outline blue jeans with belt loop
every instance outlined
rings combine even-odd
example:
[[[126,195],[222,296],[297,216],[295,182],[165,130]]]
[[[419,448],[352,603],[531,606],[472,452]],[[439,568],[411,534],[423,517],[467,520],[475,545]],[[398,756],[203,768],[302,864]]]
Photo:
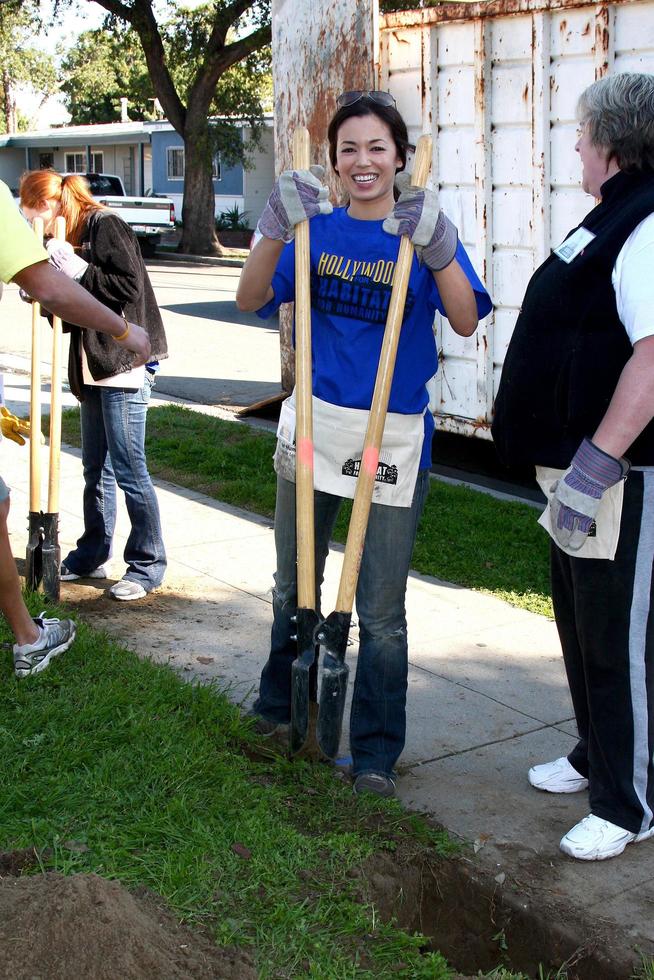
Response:
[[[405,745],[408,650],[405,600],[407,579],[418,525],[429,487],[429,470],[420,470],[418,475],[411,508],[372,504],[356,593],[356,603],[360,635],[359,652],[350,719],[350,740],[354,775],[373,772],[390,775]],[[292,621],[297,608],[295,501],[295,485],[278,476],[275,527],[277,562],[273,592],[273,620],[270,655],[261,675],[259,695],[253,709],[269,721],[287,724],[290,720],[291,666],[297,654],[297,643],[290,639],[297,629]],[[316,596],[320,594],[329,542],[343,498],[315,490]]]
[[[124,551],[124,558],[128,567],[124,577],[140,584],[147,593],[162,583],[167,563],[162,534],[158,501],[147,467],[144,445],[147,409],[155,376],[146,370],[144,386],[137,390],[85,385],[81,405],[82,456],[84,479],[83,509],[84,531],[75,548],[63,561],[73,573],[84,575],[101,565],[111,557],[117,510],[116,483],[124,493],[131,529]]]

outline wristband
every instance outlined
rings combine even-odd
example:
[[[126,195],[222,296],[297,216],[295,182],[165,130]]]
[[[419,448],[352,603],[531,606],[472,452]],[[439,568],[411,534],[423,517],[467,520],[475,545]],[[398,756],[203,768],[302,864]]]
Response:
[[[126,325],[124,332],[117,336],[114,336],[113,339],[118,342],[123,340],[127,338],[130,332],[130,325],[126,318],[124,314],[121,314],[124,321]]]

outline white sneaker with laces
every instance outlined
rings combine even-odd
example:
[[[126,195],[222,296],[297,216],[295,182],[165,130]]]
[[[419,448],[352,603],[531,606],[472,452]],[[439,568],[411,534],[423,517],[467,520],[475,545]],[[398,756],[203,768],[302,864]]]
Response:
[[[531,785],[537,789],[552,793],[573,793],[585,790],[588,786],[588,779],[584,777],[571,765],[566,757],[561,757],[551,762],[535,766],[529,769],[528,778]]]
[[[645,840],[654,837],[654,828],[638,833],[630,832],[606,820],[590,814],[573,827],[561,840],[560,849],[570,857],[580,860],[604,860],[620,855],[628,844]]]

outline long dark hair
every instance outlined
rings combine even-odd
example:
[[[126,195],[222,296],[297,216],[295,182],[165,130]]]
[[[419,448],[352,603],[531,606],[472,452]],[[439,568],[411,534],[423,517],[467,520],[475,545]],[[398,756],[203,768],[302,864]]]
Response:
[[[350,105],[337,109],[329,124],[327,133],[329,146],[329,159],[336,174],[337,142],[338,132],[342,124],[349,118],[371,115],[376,116],[388,126],[392,136],[402,165],[397,170],[403,170],[406,165],[407,151],[410,147],[406,124],[397,109],[393,106],[384,106],[363,95],[359,100]]]

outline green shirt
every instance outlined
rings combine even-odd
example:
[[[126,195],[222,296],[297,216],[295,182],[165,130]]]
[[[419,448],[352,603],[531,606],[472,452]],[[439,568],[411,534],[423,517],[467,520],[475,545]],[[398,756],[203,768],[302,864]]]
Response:
[[[0,181],[0,226],[2,233],[0,240],[0,282],[9,283],[17,273],[34,264],[47,260],[48,254],[38,241],[27,222],[23,219],[6,184]]]

